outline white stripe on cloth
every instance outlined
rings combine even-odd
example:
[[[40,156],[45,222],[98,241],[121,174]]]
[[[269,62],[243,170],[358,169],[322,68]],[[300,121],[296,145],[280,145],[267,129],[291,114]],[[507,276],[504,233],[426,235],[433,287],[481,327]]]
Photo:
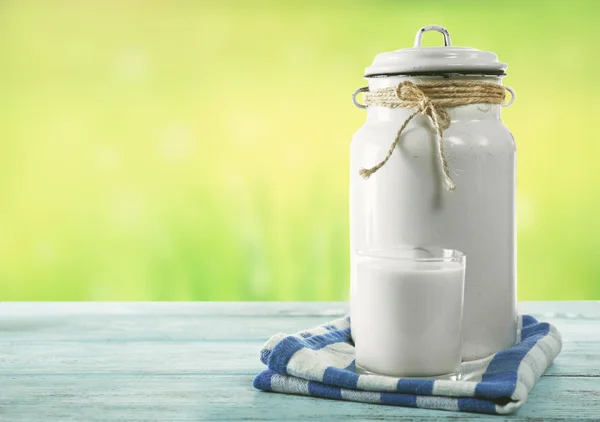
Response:
[[[517,403],[509,403],[505,406],[511,411],[513,404],[519,407],[526,401],[529,392],[551,363],[550,358],[549,351],[557,356],[562,346],[562,341],[559,334],[553,326],[550,326],[549,333],[538,341],[528,352],[520,363],[517,374],[517,385],[511,399]],[[503,409],[502,413],[506,413],[507,409]]]
[[[550,328],[550,335],[545,338],[545,344],[549,345],[552,351],[552,356],[557,356],[560,352],[562,348],[562,338],[560,334],[557,330],[555,326],[551,325]]]
[[[288,335],[281,333],[279,333],[274,335],[267,341],[263,347],[263,350],[271,350],[284,338],[288,336]]]
[[[325,370],[330,366],[329,363],[320,357],[318,351],[307,348],[302,348],[294,353],[294,354],[287,365],[287,373],[293,376],[315,381],[323,382]]]
[[[447,380],[435,380],[433,387],[432,394],[438,396],[465,397],[473,397],[474,395],[477,382],[473,381],[467,381],[459,382]]]
[[[417,396],[416,400],[416,404],[418,408],[440,409],[454,411],[459,411],[458,400],[459,399],[446,397],[422,396]]]
[[[332,331],[332,327],[336,330],[342,330],[350,326],[350,322],[345,318],[340,318],[329,323],[323,324],[319,326],[312,329],[303,331],[293,334],[294,338],[295,337],[302,339],[306,338],[301,334],[309,334],[313,336],[329,333],[328,332]],[[277,338],[281,339],[287,335],[280,334],[276,336],[283,336]],[[266,346],[272,344],[270,340]],[[270,347],[270,348],[274,347],[274,344]]]
[[[365,390],[388,391],[393,392],[397,391],[397,387],[399,379],[397,378],[383,376],[377,375],[370,375],[360,375],[357,384],[357,388],[361,390]]]
[[[329,345],[320,350],[326,355],[329,366],[333,366],[341,369],[345,368],[351,364],[354,359],[355,355],[355,348],[351,345],[347,343],[336,343]]]
[[[461,363],[460,374],[461,372],[461,380],[466,381],[470,381],[477,382],[481,381],[483,375],[487,369],[490,363],[496,355],[494,354],[487,357],[480,359],[472,361],[466,361]]]
[[[294,353],[287,366],[287,373],[291,375],[311,380],[322,382],[326,369],[331,366],[342,369],[350,365],[354,358],[354,349],[351,344],[343,343],[335,343],[318,350],[313,350],[309,348],[303,348]]]
[[[305,380],[297,378],[283,376],[278,374],[274,374],[271,379],[271,390],[278,392],[283,392],[297,394],[309,395],[309,387],[308,389],[309,382]]]
[[[312,336],[324,334],[325,334],[331,331],[329,330],[323,326],[320,326],[316,328],[309,331],[309,332]],[[297,334],[294,336],[301,338],[303,337]]]
[[[344,400],[355,401],[360,401],[370,403],[381,403],[381,393],[376,392],[364,391],[360,391],[345,389],[341,389],[341,396]]]
[[[331,323],[336,329],[342,329],[342,330],[350,326],[350,322],[345,318],[341,318],[341,319],[336,320]]]

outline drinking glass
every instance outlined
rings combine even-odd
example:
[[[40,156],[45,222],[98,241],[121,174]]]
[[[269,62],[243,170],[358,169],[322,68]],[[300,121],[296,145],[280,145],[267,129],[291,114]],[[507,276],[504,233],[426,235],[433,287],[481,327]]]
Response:
[[[425,377],[450,376],[457,373],[461,362],[462,323],[466,256],[460,251],[435,247],[404,247],[378,250],[363,250],[355,252],[354,260],[356,281],[351,300],[351,325],[356,351],[356,364],[359,371],[399,377]]]

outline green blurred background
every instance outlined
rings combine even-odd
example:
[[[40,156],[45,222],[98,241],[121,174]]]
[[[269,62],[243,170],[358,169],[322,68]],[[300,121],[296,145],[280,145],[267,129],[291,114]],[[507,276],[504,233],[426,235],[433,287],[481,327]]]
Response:
[[[450,30],[454,43],[493,51],[510,66],[505,82],[518,92],[517,103],[502,114],[518,143],[518,278],[520,300],[600,299],[599,139],[597,125],[600,117],[598,1],[177,1],[26,1],[0,1],[0,300],[345,300],[348,292],[348,158],[350,138],[363,122],[366,114],[350,105],[350,93],[365,83],[360,77],[377,53],[411,46],[417,28],[427,24],[442,24]],[[427,34],[426,45],[440,44],[435,34]]]

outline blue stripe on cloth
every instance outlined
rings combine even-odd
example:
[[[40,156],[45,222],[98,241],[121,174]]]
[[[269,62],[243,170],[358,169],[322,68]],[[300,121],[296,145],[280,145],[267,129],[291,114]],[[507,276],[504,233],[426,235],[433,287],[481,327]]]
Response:
[[[331,344],[342,342],[346,342],[350,336],[350,327],[343,330],[337,330],[318,335],[315,335],[305,339],[301,339],[291,336],[286,337],[277,343],[271,352],[267,364],[268,368],[280,374],[286,374],[289,361],[296,352],[304,348],[309,348],[313,350],[319,350]]]
[[[518,376],[518,370],[521,362],[529,351],[534,347],[537,342],[549,333],[549,325],[546,323],[538,323],[533,317],[528,317],[527,326],[523,326],[522,335],[523,341],[512,347],[499,352],[495,355],[482,377],[475,390],[475,397],[493,398],[510,398],[514,392],[516,387]],[[525,316],[523,322],[525,325]]]
[[[342,399],[341,392],[340,388],[327,385],[312,381],[308,382],[308,390],[310,395],[313,396],[329,398],[334,399]]]
[[[493,401],[479,399],[475,398],[458,398],[458,407],[460,411],[466,411],[471,412],[492,414],[496,414],[496,405]]]
[[[395,393],[390,393],[382,392],[381,395],[381,400],[380,398],[382,404],[386,404],[400,406],[413,407],[417,407],[416,399],[417,399],[416,395],[405,394]]]
[[[298,351],[305,348],[305,342],[295,337],[286,337],[279,342],[271,351],[267,364],[268,368],[277,373],[282,374],[286,374],[287,365],[292,356]]]
[[[261,372],[254,378],[253,383],[253,387],[260,390],[267,391],[272,391],[271,382],[272,377],[276,374],[268,369]]]
[[[268,360],[272,350],[270,349],[265,349],[262,349],[260,353],[260,359],[262,363],[267,364]]]
[[[537,324],[538,322],[535,318],[529,315],[523,315],[522,318],[522,327],[528,327]]]
[[[420,395],[431,395],[433,391],[434,380],[415,379],[400,379],[397,384],[396,390],[401,393],[406,393]]]
[[[356,389],[358,381],[360,375],[349,371],[345,369],[341,369],[336,367],[329,366],[324,373],[323,379],[323,383],[342,387],[352,389]]]
[[[534,344],[549,333],[550,329],[549,323],[538,323],[537,324],[524,327],[522,330],[523,335],[522,336],[524,340],[521,344],[526,342],[530,342]]]
[[[344,370],[354,372],[356,372],[356,362],[354,359],[348,366],[344,368]]]

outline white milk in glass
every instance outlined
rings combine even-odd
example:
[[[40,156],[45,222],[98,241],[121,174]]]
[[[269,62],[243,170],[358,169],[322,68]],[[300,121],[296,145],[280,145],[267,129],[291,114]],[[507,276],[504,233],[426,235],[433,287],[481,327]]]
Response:
[[[456,372],[461,362],[463,292],[464,284],[464,262],[423,262],[372,258],[355,256],[356,280],[352,313],[352,329],[356,344],[356,364],[363,370],[391,376],[433,376]]]

